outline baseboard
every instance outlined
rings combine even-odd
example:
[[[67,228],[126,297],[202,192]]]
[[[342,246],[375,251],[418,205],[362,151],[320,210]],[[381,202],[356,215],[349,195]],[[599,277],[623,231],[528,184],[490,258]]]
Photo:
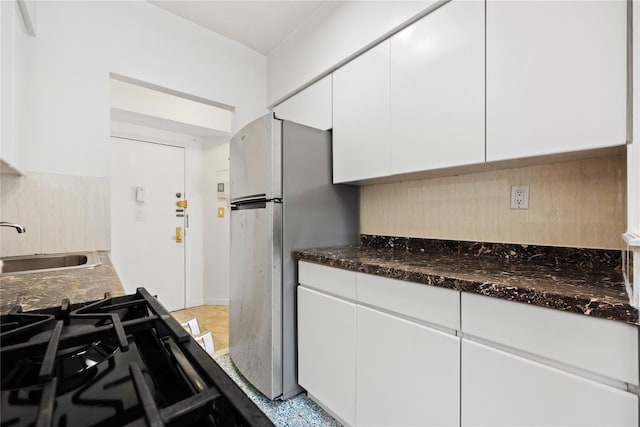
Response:
[[[229,299],[221,298],[205,298],[204,301],[204,305],[224,305],[228,306],[229,304]]]
[[[330,415],[336,420],[346,427],[351,427],[352,425],[337,415],[330,409],[320,400],[315,397],[315,396],[308,392],[307,393],[307,397],[314,402]]]
[[[205,304],[203,299],[192,299],[187,303],[187,307],[195,307],[200,306]]]

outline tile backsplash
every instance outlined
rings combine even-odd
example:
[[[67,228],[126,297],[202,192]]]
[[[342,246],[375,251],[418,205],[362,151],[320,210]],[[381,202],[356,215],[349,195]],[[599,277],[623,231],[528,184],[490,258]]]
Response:
[[[360,216],[362,234],[454,240],[610,249],[626,249],[620,235],[626,231],[626,160],[621,156],[581,160],[395,183],[362,186]],[[510,210],[511,185],[529,185],[529,210]]]
[[[27,232],[20,235],[10,228],[0,228],[0,235],[2,242],[0,246],[0,256],[6,256],[91,250],[110,250],[110,189],[109,178],[33,173],[28,173],[24,176],[10,175],[4,174],[0,183],[0,197],[2,220],[14,222],[25,225]]]

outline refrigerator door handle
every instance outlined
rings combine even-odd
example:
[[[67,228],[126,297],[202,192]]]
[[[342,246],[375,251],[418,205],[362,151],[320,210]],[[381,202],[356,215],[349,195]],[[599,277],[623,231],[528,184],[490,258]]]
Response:
[[[269,199],[261,198],[256,199],[244,199],[241,201],[232,202],[230,206],[232,211],[238,210],[257,209],[262,209],[266,208],[266,204],[271,202],[274,203],[282,203],[282,198],[273,198]]]
[[[258,194],[250,195],[234,198],[231,199],[231,204],[235,204],[250,203],[256,201],[262,201],[266,200],[266,194],[262,193],[263,194]]]

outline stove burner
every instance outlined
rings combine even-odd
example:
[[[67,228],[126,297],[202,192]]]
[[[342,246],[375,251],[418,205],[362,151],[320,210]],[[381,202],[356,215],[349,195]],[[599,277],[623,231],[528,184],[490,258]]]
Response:
[[[71,305],[67,300],[59,307],[1,316],[0,328],[1,347],[0,427],[41,425],[64,426],[166,425],[236,427],[273,426],[270,422],[212,359],[145,289],[141,288],[133,295],[105,299],[89,303]]]
[[[58,352],[55,361],[56,369],[55,374],[59,382],[59,386],[68,382],[73,383],[75,376],[85,373],[114,354],[118,349],[118,342],[114,339],[106,339],[84,345],[63,349]],[[5,372],[5,367],[2,368],[2,389],[10,389],[29,387],[41,383],[40,373],[43,365],[43,356],[34,356],[27,358],[23,358],[13,366],[9,365]],[[86,381],[87,375],[83,375],[82,379]]]
[[[0,338],[7,339],[38,330],[48,324],[54,321],[54,316],[45,314],[23,314],[13,312],[5,316],[2,316],[2,320],[0,324]]]

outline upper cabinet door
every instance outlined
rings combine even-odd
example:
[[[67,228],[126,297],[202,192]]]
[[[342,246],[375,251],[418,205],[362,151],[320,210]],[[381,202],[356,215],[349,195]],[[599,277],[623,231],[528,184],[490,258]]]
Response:
[[[333,78],[333,183],[352,182],[369,178],[389,175],[389,41],[386,40],[353,60],[334,72]]]
[[[487,162],[591,149],[626,144],[626,0],[600,1],[498,1],[488,0],[486,13],[487,115]]]
[[[431,13],[391,38],[390,119],[391,174],[428,170],[481,163],[485,161],[484,125],[484,2],[454,0]]]
[[[332,91],[331,74],[316,82],[300,92],[277,105],[274,109],[275,114],[279,118],[319,129],[326,130],[332,128]]]

